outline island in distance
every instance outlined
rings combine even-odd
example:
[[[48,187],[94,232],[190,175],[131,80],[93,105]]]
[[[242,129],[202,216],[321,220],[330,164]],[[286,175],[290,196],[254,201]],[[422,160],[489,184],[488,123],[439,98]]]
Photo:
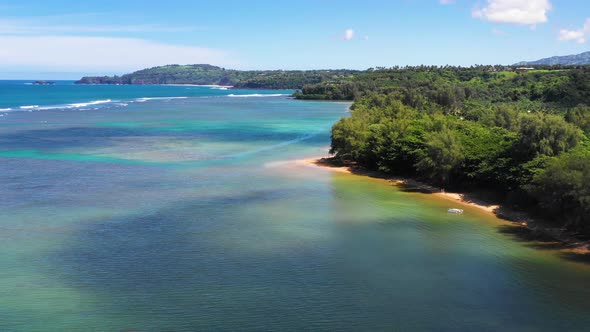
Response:
[[[54,85],[57,83],[53,81],[51,81],[38,80],[31,83],[34,85]]]

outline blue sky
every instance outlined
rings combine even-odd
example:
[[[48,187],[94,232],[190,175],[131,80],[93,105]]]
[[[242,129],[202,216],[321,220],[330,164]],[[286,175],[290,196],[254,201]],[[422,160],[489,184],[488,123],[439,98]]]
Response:
[[[108,74],[123,73],[147,67],[172,63],[208,63],[236,69],[297,69],[342,68],[364,69],[379,66],[430,64],[439,65],[506,64],[550,56],[587,52],[590,35],[590,0],[443,0],[335,1],[331,0],[261,1],[198,1],[172,0],[162,1],[108,0],[94,1],[36,0],[0,1],[0,78],[76,78],[83,74]]]

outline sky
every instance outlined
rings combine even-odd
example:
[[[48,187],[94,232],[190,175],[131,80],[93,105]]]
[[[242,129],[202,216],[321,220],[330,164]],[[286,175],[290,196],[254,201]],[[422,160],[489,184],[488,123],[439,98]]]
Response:
[[[121,74],[156,65],[207,63],[233,69],[358,69],[425,64],[436,65],[512,64],[524,60],[534,60],[549,56],[575,54],[588,51],[590,42],[590,0],[584,0],[326,0],[251,1],[141,0],[84,0],[0,0],[0,79],[76,79],[84,75],[104,75]]]

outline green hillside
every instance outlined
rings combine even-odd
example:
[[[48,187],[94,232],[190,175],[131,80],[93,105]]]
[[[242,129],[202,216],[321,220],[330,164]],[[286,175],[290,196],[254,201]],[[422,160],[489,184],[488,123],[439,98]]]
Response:
[[[275,70],[259,71],[246,71],[232,70],[206,64],[197,64],[195,65],[171,65],[155,67],[138,71],[120,76],[104,76],[84,77],[75,83],[80,84],[188,84],[211,85],[229,85],[239,88],[289,89],[299,89],[308,84],[315,84],[326,81],[337,81],[350,79],[358,71],[350,70],[326,70],[292,71]]]

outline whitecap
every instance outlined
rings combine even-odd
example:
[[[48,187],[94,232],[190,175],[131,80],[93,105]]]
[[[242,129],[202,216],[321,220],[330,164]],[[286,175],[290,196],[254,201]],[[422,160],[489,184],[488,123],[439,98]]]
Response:
[[[145,97],[137,98],[133,101],[140,102],[144,102],[152,100],[163,100],[182,99],[186,99],[189,97],[180,96],[182,97]]]
[[[206,84],[205,85],[199,84],[161,84],[159,85],[170,86],[176,86],[195,87],[200,87],[219,88],[233,88],[233,86],[229,85],[224,85]]]
[[[241,94],[243,95],[237,94],[239,95],[233,94],[229,94],[228,97],[233,97],[238,98],[236,97],[243,98],[264,97],[274,97],[285,96],[289,96],[289,94]]]
[[[110,99],[106,99],[104,100],[97,100],[84,103],[76,103],[68,104],[67,106],[76,108],[79,107],[83,107],[91,105],[96,105],[100,104],[109,103],[113,101]]]
[[[18,108],[23,109],[32,109],[37,108],[40,106],[38,105],[24,105],[26,106],[21,106]]]
[[[70,108],[66,106],[61,106],[55,105],[57,106],[47,106],[39,107],[36,109],[41,110],[46,110],[59,109]]]
[[[13,110],[10,108],[0,108],[0,112],[7,112]]]

